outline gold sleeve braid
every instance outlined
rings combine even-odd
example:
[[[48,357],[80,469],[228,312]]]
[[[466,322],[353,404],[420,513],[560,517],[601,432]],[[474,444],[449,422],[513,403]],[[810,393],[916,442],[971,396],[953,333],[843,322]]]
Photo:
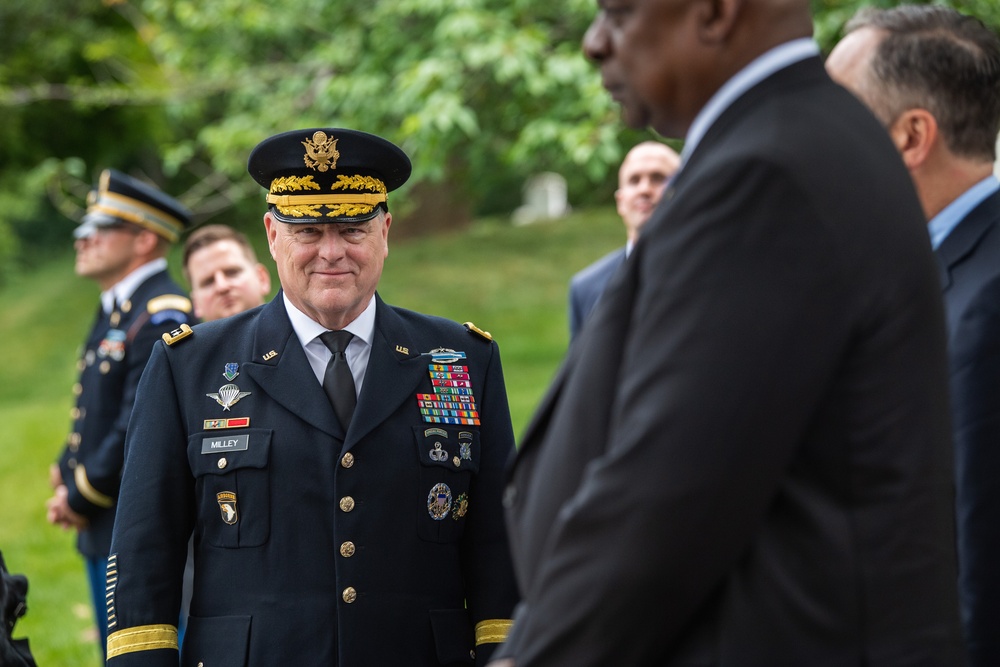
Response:
[[[151,625],[135,627],[118,631],[109,635],[107,642],[107,659],[134,652],[163,649],[169,649],[178,650],[178,632],[175,626],[163,624],[164,625]]]
[[[476,646],[483,644],[501,643],[505,641],[514,621],[507,619],[487,619],[476,624],[475,629],[475,642]]]
[[[74,469],[74,479],[77,489],[82,496],[92,504],[102,508],[109,508],[113,507],[115,503],[114,499],[98,491],[90,482],[86,474],[85,466],[81,464]]]

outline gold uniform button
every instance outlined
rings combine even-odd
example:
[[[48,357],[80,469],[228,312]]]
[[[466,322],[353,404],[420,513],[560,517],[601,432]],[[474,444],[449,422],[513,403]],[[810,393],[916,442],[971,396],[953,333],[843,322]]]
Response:
[[[355,459],[352,453],[348,452],[342,457],[341,464],[342,468],[350,468],[355,464]]]
[[[345,541],[340,547],[340,553],[343,557],[348,558],[352,557],[355,553],[356,549],[354,543],[350,541]]]
[[[101,374],[106,374],[111,370],[111,365],[109,361],[105,360],[100,363],[99,370]]]
[[[79,383],[77,383],[73,385],[72,391],[75,396],[80,396],[82,393],[82,385]]]
[[[340,509],[344,512],[351,512],[355,506],[355,502],[353,498],[349,496],[344,496],[340,501],[339,505]]]
[[[113,312],[110,317],[110,323],[112,327],[118,326],[121,317],[119,312]]]
[[[217,465],[219,469],[224,469],[228,465],[228,461],[225,457],[221,457],[218,462]]]
[[[350,604],[356,601],[357,597],[357,592],[353,587],[349,587],[344,590],[342,594],[342,598],[346,603]]]
[[[70,451],[74,453],[78,451],[79,447],[79,445],[78,444],[74,442],[70,442],[69,447]]]
[[[87,367],[87,363],[85,359],[84,358],[80,358],[77,362],[76,367],[77,370],[82,372]]]
[[[129,313],[131,309],[132,305],[130,300],[126,300],[121,306],[121,311],[125,313]]]

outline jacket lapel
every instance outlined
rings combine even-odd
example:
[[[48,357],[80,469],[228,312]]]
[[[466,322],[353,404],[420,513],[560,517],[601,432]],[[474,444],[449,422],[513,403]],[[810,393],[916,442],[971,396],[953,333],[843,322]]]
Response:
[[[937,258],[942,290],[947,291],[951,284],[951,270],[973,251],[981,239],[992,227],[1000,217],[1000,190],[986,199],[973,209],[952,231],[944,240],[935,252]]]
[[[426,376],[429,359],[424,353],[430,351],[418,349],[416,338],[391,307],[386,305],[376,293],[376,317],[372,347],[363,385],[344,447],[345,452],[378,425],[384,422],[406,400],[416,401],[416,391],[422,378]]]
[[[280,290],[278,295],[261,311],[252,345],[252,359],[243,365],[242,370],[259,385],[264,392],[276,402],[308,423],[336,438],[343,439],[344,433],[321,386],[316,380],[311,367],[288,319]]]

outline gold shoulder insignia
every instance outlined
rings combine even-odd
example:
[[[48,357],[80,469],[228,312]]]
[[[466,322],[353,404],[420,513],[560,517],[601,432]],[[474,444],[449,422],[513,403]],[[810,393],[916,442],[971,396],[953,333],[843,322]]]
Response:
[[[179,328],[168,333],[164,333],[162,336],[163,341],[169,346],[174,344],[183,339],[193,335],[193,329],[187,324],[181,324]]]
[[[147,304],[147,313],[152,314],[166,310],[176,310],[186,313],[190,313],[192,309],[192,305],[189,299],[183,296],[167,294],[159,296],[149,300]]]
[[[465,322],[464,325],[467,329],[469,331],[478,335],[487,340],[491,341],[494,339],[490,333],[479,328],[471,322]]]

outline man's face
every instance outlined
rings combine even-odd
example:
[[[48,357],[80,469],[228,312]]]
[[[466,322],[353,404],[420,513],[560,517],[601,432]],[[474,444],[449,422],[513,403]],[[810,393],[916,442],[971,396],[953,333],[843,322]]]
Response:
[[[223,239],[202,247],[191,253],[186,266],[191,285],[191,297],[195,315],[203,321],[210,321],[230,316],[261,305],[270,291],[270,277],[265,266],[250,260],[237,242],[230,239]]]
[[[78,276],[91,279],[98,283],[102,289],[107,289],[126,276],[136,253],[135,245],[141,231],[128,225],[101,226],[85,238],[76,239],[74,246],[76,252],[75,271]]]
[[[374,295],[388,251],[387,237],[392,215],[380,212],[374,219],[361,223],[289,224],[278,221],[268,213],[264,218],[271,254],[275,261],[282,288],[292,303],[304,313],[327,328],[339,330],[359,316]]]
[[[630,151],[623,162],[619,172],[619,186],[615,194],[617,210],[625,225],[630,239],[634,241],[639,229],[650,216],[660,199],[666,182],[676,171],[679,165],[679,157],[668,148],[661,145],[641,144]]]
[[[600,66],[603,85],[622,107],[624,122],[634,128],[652,127],[665,136],[683,137],[705,99],[697,68],[700,64],[695,26],[695,0],[598,0],[599,11],[582,41],[585,55]]]

